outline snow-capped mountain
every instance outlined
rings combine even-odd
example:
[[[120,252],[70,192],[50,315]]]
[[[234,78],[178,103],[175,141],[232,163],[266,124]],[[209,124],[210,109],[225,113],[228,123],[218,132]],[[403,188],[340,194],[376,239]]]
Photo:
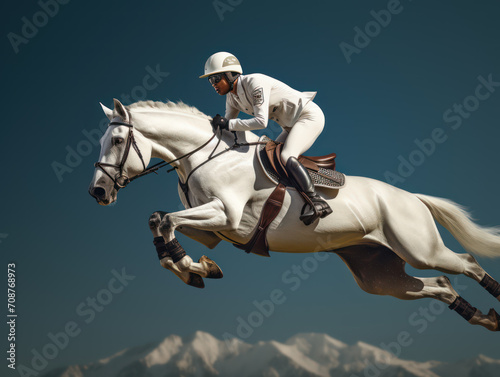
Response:
[[[399,359],[389,352],[377,347],[361,342],[349,346],[324,334],[297,334],[283,343],[275,341],[262,341],[255,344],[249,344],[236,339],[220,340],[207,333],[199,331],[188,337],[182,338],[176,335],[171,335],[160,342],[123,350],[109,357],[87,365],[74,365],[48,373],[44,377],[212,377],[362,377],[369,376],[390,377],[500,377],[500,361],[480,355],[474,359],[461,361],[456,363],[445,363],[437,361],[419,362]]]

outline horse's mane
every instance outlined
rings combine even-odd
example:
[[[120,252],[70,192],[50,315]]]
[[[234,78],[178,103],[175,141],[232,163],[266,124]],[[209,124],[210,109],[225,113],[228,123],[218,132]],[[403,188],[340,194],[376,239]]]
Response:
[[[172,111],[175,112],[189,114],[201,117],[207,119],[211,118],[193,106],[186,104],[181,101],[177,102],[167,101],[169,102],[154,101],[148,100],[146,101],[139,101],[130,105],[126,106],[128,110],[139,109],[152,109]]]

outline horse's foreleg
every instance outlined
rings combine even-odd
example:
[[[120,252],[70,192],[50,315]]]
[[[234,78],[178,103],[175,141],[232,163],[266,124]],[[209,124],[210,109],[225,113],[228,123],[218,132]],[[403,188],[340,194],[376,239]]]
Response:
[[[159,225],[154,227],[153,235],[155,236],[155,241],[159,243],[164,254],[158,254],[161,259],[162,266],[171,269],[172,263],[180,271],[184,273],[186,272],[209,278],[220,278],[223,276],[221,270],[216,263],[206,256],[202,256],[196,264],[186,253],[175,237],[175,229],[183,225],[198,229],[211,231],[221,229],[228,226],[229,221],[225,213],[223,204],[218,200],[213,200],[212,202],[196,207],[182,211],[171,213],[155,213],[155,225],[158,221],[158,218],[161,218]],[[163,238],[163,244],[160,243]]]
[[[214,200],[203,205],[180,211],[165,214],[162,219],[159,227],[159,231],[167,243],[175,239],[175,229],[183,225],[198,229],[210,231],[215,231],[223,229],[229,225],[229,220],[224,210],[224,206],[220,200],[214,198]]]
[[[161,211],[157,211],[151,215],[148,223],[154,237],[153,242],[157,251],[161,266],[171,271],[184,282],[189,285],[199,288],[204,288],[204,283],[201,276],[185,270],[181,270],[176,264],[170,254],[166,246],[162,235],[159,229],[162,218],[168,213]]]

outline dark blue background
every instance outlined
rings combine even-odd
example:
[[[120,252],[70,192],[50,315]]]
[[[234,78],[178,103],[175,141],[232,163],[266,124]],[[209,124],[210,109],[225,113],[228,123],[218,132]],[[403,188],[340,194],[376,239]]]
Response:
[[[33,348],[39,351],[50,341],[47,334],[61,332],[68,321],[75,321],[81,330],[47,367],[96,360],[128,346],[141,344],[173,334],[186,335],[201,329],[221,338],[225,331],[236,335],[237,316],[246,318],[255,308],[252,302],[267,299],[273,289],[283,289],[287,300],[244,341],[284,340],[298,332],[323,332],[350,344],[360,340],[379,346],[395,341],[402,330],[410,332],[413,343],[401,351],[401,358],[421,360],[457,360],[482,353],[499,360],[498,335],[470,325],[448,309],[428,322],[428,328],[420,334],[408,321],[413,312],[430,306],[430,300],[408,302],[367,294],[358,288],[345,265],[334,254],[294,292],[282,280],[282,274],[307,256],[275,254],[269,260],[246,254],[225,243],[211,251],[180,235],[179,239],[194,260],[205,253],[218,262],[226,274],[222,281],[207,281],[206,290],[193,289],[159,266],[146,220],[154,210],[179,210],[175,174],[145,177],[121,192],[117,206],[99,207],[86,191],[100,150],[95,145],[75,168],[58,179],[53,168],[54,162],[66,164],[67,148],[76,149],[86,139],[82,132],[97,129],[104,116],[98,101],[112,108],[112,98],[138,92],[149,66],[170,74],[146,95],[148,100],[182,100],[208,114],[224,112],[224,99],[215,94],[207,81],[198,79],[208,56],[217,51],[229,51],[237,55],[246,73],[260,72],[275,77],[297,89],[319,91],[316,100],[326,115],[326,129],[309,154],[338,153],[338,170],[385,181],[387,172],[397,173],[401,155],[406,160],[417,147],[414,141],[429,138],[436,127],[441,127],[449,138],[396,186],[410,191],[445,197],[469,207],[481,225],[500,225],[498,187],[499,92],[495,92],[454,131],[442,118],[445,111],[474,93],[480,75],[500,82],[499,3],[492,1],[401,1],[402,10],[348,64],[339,46],[342,41],[354,45],[355,27],[363,29],[373,18],[370,12],[387,8],[388,1],[242,1],[219,17],[212,1],[73,2],[63,5],[16,54],[7,36],[10,32],[21,35],[24,16],[29,20],[41,9],[37,1],[10,2],[2,12],[2,128],[0,153],[2,169],[0,234],[4,234],[0,247],[5,278],[7,260],[17,264],[17,335],[18,363],[29,365]],[[136,277],[89,325],[74,311],[78,305],[107,286],[113,271],[123,269]],[[492,305],[500,312],[499,304],[471,280],[460,275],[458,283],[467,287],[462,295],[485,313]],[[482,267],[500,279],[500,261],[481,259]],[[459,253],[464,250],[443,230],[446,245]],[[418,276],[436,276],[441,273],[408,270]]]

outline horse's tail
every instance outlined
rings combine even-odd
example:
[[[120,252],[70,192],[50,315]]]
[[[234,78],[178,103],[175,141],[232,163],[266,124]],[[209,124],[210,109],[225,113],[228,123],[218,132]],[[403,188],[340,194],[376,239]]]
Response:
[[[430,211],[433,217],[452,234],[467,251],[485,257],[500,257],[500,227],[483,227],[474,223],[470,214],[464,207],[457,204],[450,200],[446,199],[419,194],[415,194],[427,207]]]

